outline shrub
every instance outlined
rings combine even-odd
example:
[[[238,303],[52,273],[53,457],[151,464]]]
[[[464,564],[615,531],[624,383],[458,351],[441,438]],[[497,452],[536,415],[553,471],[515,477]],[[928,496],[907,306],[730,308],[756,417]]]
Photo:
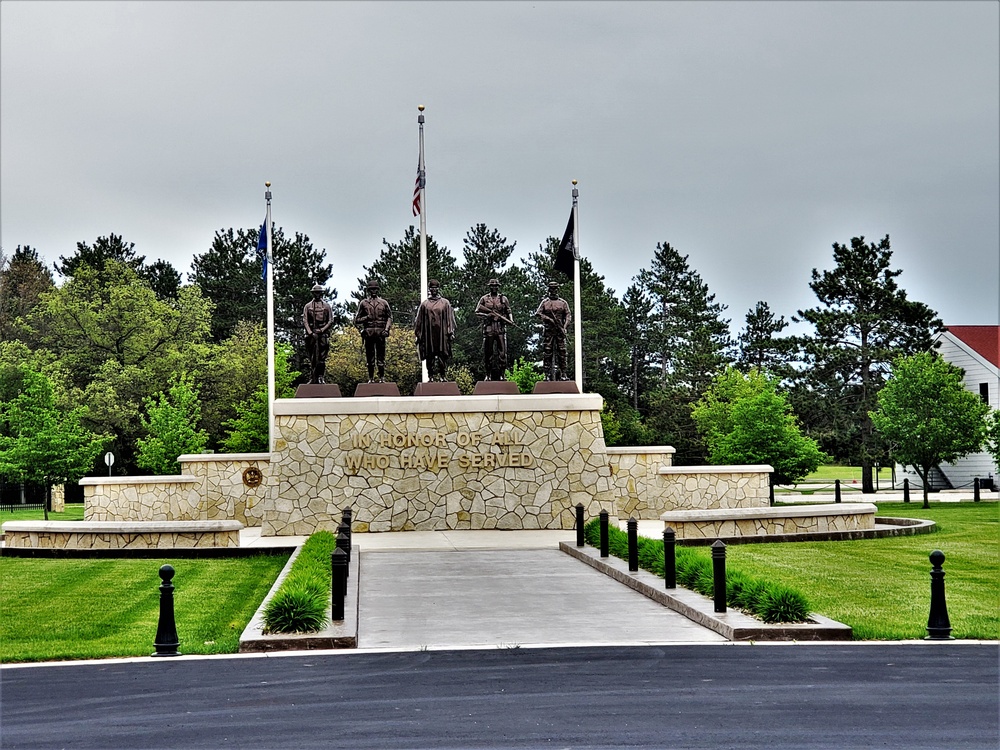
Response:
[[[768,623],[806,621],[810,609],[807,601],[801,593],[782,584],[761,579],[742,572],[729,564],[726,571],[726,599],[728,605],[742,610]],[[708,597],[714,597],[714,575],[712,560],[691,547],[678,547],[674,550],[678,584]],[[637,542],[639,566],[662,578],[664,574],[664,558],[662,541],[639,536]],[[609,527],[609,553],[622,559],[628,559],[628,534],[615,527]],[[600,540],[599,519],[593,519],[584,526],[586,542],[592,546],[599,546]]]
[[[761,591],[754,613],[767,623],[789,622],[803,622],[808,618],[809,608],[805,599],[799,592],[781,584],[772,583]]]
[[[331,578],[330,559],[336,544],[336,537],[330,531],[320,531],[311,535],[302,548],[286,578],[264,611],[264,633],[315,632],[327,625],[326,610],[331,598]]]
[[[321,580],[314,578],[297,580],[283,585],[268,604],[264,613],[265,633],[296,633],[315,632],[320,630],[327,624],[326,611],[330,596],[330,587]]]

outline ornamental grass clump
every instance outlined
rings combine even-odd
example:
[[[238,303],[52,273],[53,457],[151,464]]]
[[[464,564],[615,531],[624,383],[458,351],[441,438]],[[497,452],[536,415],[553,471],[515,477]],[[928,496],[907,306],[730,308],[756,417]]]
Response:
[[[728,565],[726,573],[727,605],[740,609],[768,623],[792,623],[807,621],[810,608],[806,599],[800,592],[782,584],[752,576]],[[712,561],[693,547],[676,547],[675,552],[677,583],[707,597],[714,597],[714,577]],[[662,542],[645,537],[637,537],[639,567],[662,578],[664,574],[664,555]],[[628,559],[628,537],[626,532],[612,526],[608,528],[609,553],[621,559]],[[585,525],[585,537],[588,544],[597,547],[600,543],[599,519],[593,519]]]
[[[329,530],[313,533],[303,546],[288,575],[264,610],[264,633],[297,633],[318,632],[328,623],[327,610],[331,600],[331,572],[330,565],[331,555],[336,546],[336,537]]]

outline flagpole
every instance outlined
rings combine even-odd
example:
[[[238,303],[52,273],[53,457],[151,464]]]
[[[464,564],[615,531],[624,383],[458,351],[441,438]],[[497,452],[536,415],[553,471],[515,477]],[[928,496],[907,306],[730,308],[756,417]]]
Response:
[[[274,451],[275,439],[274,404],[275,398],[275,374],[273,280],[272,238],[271,199],[270,182],[265,182],[266,214],[266,285],[267,333],[267,377],[268,399],[268,451]]]
[[[424,155],[424,125],[425,119],[423,113],[424,105],[418,105],[419,114],[418,118],[419,132],[419,158],[418,162],[420,203],[420,298],[422,302],[427,296],[428,279],[426,233],[426,206],[425,193],[426,177]],[[421,382],[428,382],[429,378],[426,361],[421,360]]]
[[[572,180],[573,188],[572,193],[574,273],[574,313],[575,367],[576,382],[579,392],[583,394],[582,330],[580,264],[578,218],[578,197],[577,180]]]

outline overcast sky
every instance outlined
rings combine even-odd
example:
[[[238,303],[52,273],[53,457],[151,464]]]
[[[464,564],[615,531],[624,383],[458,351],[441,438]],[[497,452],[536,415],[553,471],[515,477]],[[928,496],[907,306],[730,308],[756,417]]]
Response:
[[[4,0],[0,7],[0,240],[6,252],[31,244],[49,262],[102,235],[121,234],[149,259],[166,258],[186,276],[192,256],[208,249],[216,229],[259,226],[265,214],[264,181],[272,182],[274,224],[307,234],[327,254],[342,301],[387,240],[397,241],[415,220],[410,205],[418,152],[417,105],[426,105],[427,232],[460,259],[464,233],[477,222],[496,228],[524,255],[566,227],[573,179],[579,180],[580,248],[619,296],[663,241],[687,255],[738,329],[758,299],[786,318],[818,302],[808,286],[811,270],[832,268],[832,243],[890,236],[902,288],[937,311],[947,324],[997,324],[1000,289],[1000,6],[997,2],[47,2]]]

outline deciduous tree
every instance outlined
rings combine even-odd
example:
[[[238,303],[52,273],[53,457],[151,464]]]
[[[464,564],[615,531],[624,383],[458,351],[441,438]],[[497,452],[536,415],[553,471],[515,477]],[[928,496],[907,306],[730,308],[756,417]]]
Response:
[[[64,413],[57,408],[51,383],[45,375],[25,364],[19,371],[20,389],[16,395],[0,403],[0,475],[19,481],[43,484],[48,488],[44,516],[47,521],[52,485],[79,480],[92,466],[95,459],[102,449],[105,440],[82,426],[82,406]]]
[[[175,474],[179,471],[178,456],[185,454],[198,453],[204,449],[208,440],[207,432],[197,427],[201,417],[201,408],[198,390],[189,375],[182,373],[172,378],[167,392],[160,392],[157,398],[146,399],[145,405],[146,413],[141,419],[143,428],[148,432],[147,436],[137,441],[137,464],[157,474]]]
[[[692,410],[692,416],[709,449],[709,461],[714,464],[769,464],[774,468],[775,482],[781,484],[794,483],[813,471],[828,458],[819,448],[816,441],[802,434],[787,401],[776,389],[776,381],[755,369],[745,374],[730,366],[717,377]]]
[[[922,352],[911,356],[897,358],[892,364],[892,374],[877,396],[877,408],[870,413],[871,422],[888,444],[892,457],[901,464],[913,466],[922,480],[924,504],[927,505],[930,470],[941,463],[948,463],[980,450],[986,437],[989,406],[963,386],[963,371],[944,360],[934,352]]]

